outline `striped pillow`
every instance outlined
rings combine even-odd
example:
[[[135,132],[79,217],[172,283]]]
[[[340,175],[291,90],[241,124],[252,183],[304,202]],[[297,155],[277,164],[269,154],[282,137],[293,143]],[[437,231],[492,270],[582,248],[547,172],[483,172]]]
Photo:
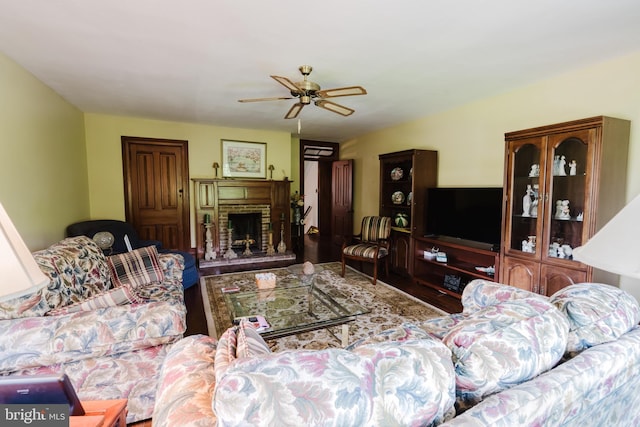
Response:
[[[155,246],[148,246],[125,253],[109,256],[107,260],[112,280],[114,287],[119,287],[125,284],[131,285],[133,289],[153,283],[158,283],[164,281],[164,274],[158,259],[158,254]]]
[[[110,289],[87,299],[64,307],[49,311],[46,315],[51,315],[55,316],[68,314],[83,311],[91,311],[103,308],[133,303],[139,303],[143,301],[138,298],[132,288],[127,284],[125,284],[120,287]]]
[[[216,351],[214,367],[217,378],[222,376],[236,359],[241,358],[250,358],[263,356],[271,353],[269,346],[255,329],[251,322],[243,321],[239,325],[233,326],[225,331],[219,339]]]

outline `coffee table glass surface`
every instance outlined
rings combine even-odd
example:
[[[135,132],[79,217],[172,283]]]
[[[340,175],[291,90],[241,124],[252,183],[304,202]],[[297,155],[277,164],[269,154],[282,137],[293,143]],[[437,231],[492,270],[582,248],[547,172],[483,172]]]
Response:
[[[343,325],[343,344],[348,341],[348,330],[346,323],[356,320],[356,316],[370,312],[366,308],[352,301],[334,288],[325,287],[322,279],[316,278],[309,280],[303,280],[296,278],[279,279],[275,288],[241,292],[224,293],[224,297],[232,322],[247,317],[263,316],[270,326],[260,332],[264,339],[276,338],[284,336],[337,325]]]

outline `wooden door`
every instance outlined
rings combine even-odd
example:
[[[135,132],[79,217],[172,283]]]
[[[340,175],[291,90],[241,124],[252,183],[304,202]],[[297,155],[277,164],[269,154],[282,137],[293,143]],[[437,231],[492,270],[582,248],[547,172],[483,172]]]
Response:
[[[140,239],[160,240],[165,249],[190,250],[188,145],[187,141],[132,137],[122,136],[122,143],[126,220],[132,224],[138,233]]]
[[[332,203],[331,207],[332,219],[331,225],[332,239],[334,243],[341,244],[345,238],[348,238],[353,235],[353,160],[350,159],[346,160],[340,160],[332,162]]]

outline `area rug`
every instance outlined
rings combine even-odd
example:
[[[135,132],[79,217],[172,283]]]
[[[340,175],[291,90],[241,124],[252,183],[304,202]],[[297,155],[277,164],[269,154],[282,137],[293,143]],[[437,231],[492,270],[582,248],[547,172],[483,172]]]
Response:
[[[348,266],[343,279],[340,275],[342,265],[336,261],[317,265],[316,280],[323,289],[336,289],[359,304],[369,309],[369,313],[357,317],[355,322],[349,322],[349,341],[351,342],[399,325],[405,322],[410,322],[419,326],[422,321],[430,318],[443,316],[447,313],[422,301],[379,280],[374,287],[370,277]],[[300,265],[274,269],[224,274],[212,276],[206,276],[201,279],[201,287],[207,320],[209,335],[217,338],[232,324],[221,289],[225,287],[237,286],[241,292],[255,290],[255,272],[271,271],[277,276],[279,281],[290,279],[300,272]],[[340,337],[342,327],[338,326],[270,340],[267,340],[272,351],[303,348],[310,349],[336,348],[341,347]]]

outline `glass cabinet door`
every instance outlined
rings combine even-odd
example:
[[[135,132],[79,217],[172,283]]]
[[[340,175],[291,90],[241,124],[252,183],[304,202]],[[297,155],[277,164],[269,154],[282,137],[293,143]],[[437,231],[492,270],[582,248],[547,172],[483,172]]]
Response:
[[[541,138],[535,138],[515,143],[512,150],[510,170],[512,171],[510,187],[507,191],[511,196],[511,202],[507,210],[507,218],[506,237],[509,247],[504,249],[508,252],[517,251],[539,257],[539,239],[542,221],[541,195],[543,191],[544,162]]]
[[[549,223],[545,229],[543,258],[550,259],[572,261],[572,253],[573,249],[583,244],[588,232],[585,228],[584,223],[589,213],[589,196],[588,192],[591,170],[589,162],[589,152],[588,135],[586,131],[581,133],[561,134],[550,137],[547,151],[548,171],[548,179],[547,216]]]

